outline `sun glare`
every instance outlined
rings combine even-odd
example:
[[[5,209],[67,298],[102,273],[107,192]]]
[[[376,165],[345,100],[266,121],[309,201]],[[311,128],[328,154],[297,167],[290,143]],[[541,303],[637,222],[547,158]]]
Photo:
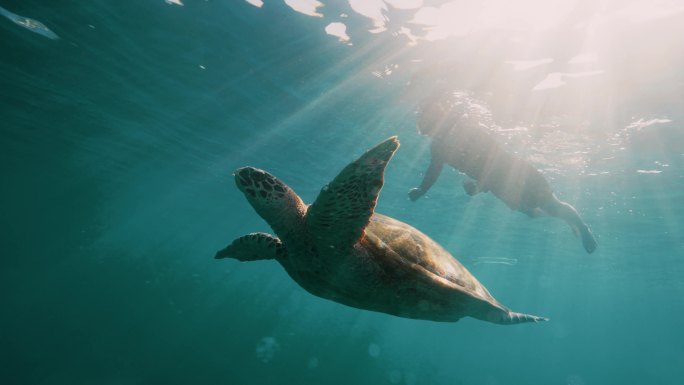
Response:
[[[340,22],[335,22],[328,24],[325,28],[326,33],[330,35],[335,36],[342,42],[349,42],[350,38],[346,31],[346,25]]]
[[[323,15],[316,10],[324,4],[316,0],[284,0],[286,4],[294,10],[303,14],[316,17],[323,17]]]
[[[261,8],[263,5],[263,1],[261,0],[245,0],[249,3],[255,6],[256,7]]]
[[[413,111],[418,101],[446,89],[472,91],[494,111],[511,138],[517,135],[519,143],[528,143],[534,135],[538,143],[542,132],[546,135],[545,148],[557,149],[568,143],[575,144],[565,152],[581,160],[576,164],[587,164],[587,136],[606,135],[629,124],[630,119],[668,118],[668,114],[625,117],[623,105],[630,103],[638,90],[647,88],[651,94],[677,94],[682,87],[667,81],[666,75],[677,71],[681,28],[676,20],[684,14],[684,3],[680,0],[488,0],[474,1],[452,0],[345,0],[338,2],[327,0],[283,0],[289,7],[302,14],[322,19],[321,32],[354,49],[348,49],[349,57],[337,65],[341,68],[364,61],[355,74],[311,104],[326,102],[328,97],[338,91],[351,89],[369,76],[394,85],[404,85],[401,92],[406,111]],[[542,151],[545,158],[560,156],[558,151]],[[244,0],[259,8],[265,3],[261,0]],[[572,137],[552,136],[555,131],[567,133]]]
[[[502,0],[492,0],[479,2],[448,2],[436,7],[424,7],[418,10],[411,23],[424,26],[427,33],[426,40],[437,40],[452,36],[463,36],[473,33],[494,29],[509,30],[521,32],[537,31],[547,29],[558,24],[560,20],[574,8],[576,1],[560,0],[549,0],[545,1],[537,0],[524,0],[513,2]]]

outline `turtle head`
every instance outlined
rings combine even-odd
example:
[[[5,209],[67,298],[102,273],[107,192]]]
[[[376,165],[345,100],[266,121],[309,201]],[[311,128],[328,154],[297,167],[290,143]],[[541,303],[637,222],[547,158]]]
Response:
[[[277,178],[265,171],[252,167],[241,167],[234,172],[235,181],[238,188],[245,196],[255,210],[272,228],[279,236],[298,229],[306,211],[306,206],[298,195],[289,187]]]

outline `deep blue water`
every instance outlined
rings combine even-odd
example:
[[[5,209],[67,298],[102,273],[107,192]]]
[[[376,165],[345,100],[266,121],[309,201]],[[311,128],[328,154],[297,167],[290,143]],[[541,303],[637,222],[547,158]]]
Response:
[[[520,52],[503,32],[483,32],[410,46],[390,22],[386,32],[368,33],[373,24],[339,1],[318,9],[325,17],[309,17],[273,0],[259,8],[242,1],[185,1],[184,7],[159,1],[95,1],[0,1],[7,12],[42,22],[30,31],[5,14],[0,20],[0,203],[0,382],[8,384],[540,384],[681,384],[684,379],[684,144],[684,56],[681,12],[608,32],[598,27],[600,75],[565,77],[565,86],[533,89],[550,73],[579,71],[560,64],[581,51],[557,48],[576,45],[571,27],[543,35]],[[455,323],[416,321],[350,308],[309,295],[274,261],[245,263],[212,259],[215,251],[245,233],[270,230],[233,185],[232,170],[247,165],[263,168],[287,182],[308,204],[345,165],[390,135],[398,135],[403,144],[389,166],[377,210],[421,229],[455,255],[501,302],[518,311],[550,317],[549,323],[499,326],[467,318]],[[453,87],[478,93],[487,101],[500,125],[502,141],[543,170],[558,196],[574,204],[598,237],[599,250],[588,256],[566,225],[551,218],[530,219],[509,209],[490,194],[470,197],[462,193],[460,173],[447,169],[425,199],[410,203],[405,193],[419,182],[429,159],[428,140],[415,132],[414,102],[430,90],[428,83],[447,74]],[[344,44],[323,31],[328,22],[344,20],[353,45]],[[515,72],[507,61],[530,61],[551,56],[553,63]],[[388,10],[389,21],[406,21],[408,11]]]

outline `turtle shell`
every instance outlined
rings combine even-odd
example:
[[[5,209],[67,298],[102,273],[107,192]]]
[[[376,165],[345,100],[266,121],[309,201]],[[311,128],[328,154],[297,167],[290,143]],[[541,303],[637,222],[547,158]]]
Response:
[[[409,225],[389,217],[376,213],[372,217],[359,244],[365,250],[376,267],[374,276],[381,277],[375,283],[377,287],[373,290],[379,298],[383,297],[380,293],[387,290],[393,293],[394,299],[388,304],[375,304],[381,307],[380,311],[411,318],[430,319],[440,321],[455,321],[467,315],[482,319],[490,318],[490,313],[509,313],[508,309],[499,303],[477,279],[456,259],[447,251],[428,236]]]

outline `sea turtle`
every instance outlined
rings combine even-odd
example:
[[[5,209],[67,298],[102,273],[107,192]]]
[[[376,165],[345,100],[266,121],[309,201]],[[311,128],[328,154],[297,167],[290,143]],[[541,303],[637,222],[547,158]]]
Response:
[[[374,212],[378,196],[384,181],[384,171],[388,162],[399,146],[397,137],[390,137],[344,168],[332,182],[323,187],[315,202],[309,206],[289,187],[271,174],[253,167],[239,168],[234,174],[236,184],[259,215],[267,221],[278,237],[264,233],[254,233],[237,238],[227,247],[217,252],[215,258],[232,258],[242,261],[276,259],[300,286],[314,295],[353,307],[380,312],[407,318],[447,322],[454,322],[466,316],[499,324],[510,324],[545,321],[546,318],[513,312],[498,302],[476,278],[448,252],[425,234],[403,222]]]

